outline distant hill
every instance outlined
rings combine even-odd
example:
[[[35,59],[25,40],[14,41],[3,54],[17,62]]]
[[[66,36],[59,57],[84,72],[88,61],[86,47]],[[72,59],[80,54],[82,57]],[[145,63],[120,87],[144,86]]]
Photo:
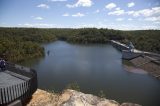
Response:
[[[128,31],[123,31],[110,29],[84,28],[77,29],[61,28],[2,28],[1,26],[0,31],[0,55],[5,54],[7,59],[10,61],[19,62],[17,61],[22,61],[26,59],[34,58],[36,57],[43,56],[44,52],[43,47],[41,47],[42,42],[43,43],[50,42],[57,40],[64,40],[71,43],[80,43],[84,44],[93,43],[108,43],[109,40],[117,40],[122,42],[127,43],[130,41],[132,41],[136,48],[141,50],[154,52],[159,53],[160,53],[160,30],[148,30]]]

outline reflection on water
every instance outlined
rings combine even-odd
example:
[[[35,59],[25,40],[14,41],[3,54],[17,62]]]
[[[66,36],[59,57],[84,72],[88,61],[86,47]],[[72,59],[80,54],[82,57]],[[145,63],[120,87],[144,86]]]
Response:
[[[70,44],[66,42],[62,41],[57,41],[52,43],[44,45],[45,49],[46,56],[44,58],[29,60],[22,65],[29,66],[37,70],[39,84],[39,88],[44,89],[48,89],[61,90],[65,88],[69,83],[76,82],[79,84],[81,91],[87,93],[98,94],[101,89],[106,93],[107,98],[113,99],[122,102],[132,102],[144,105],[145,106],[160,106],[160,81],[152,77],[147,74],[135,74],[125,71],[121,58],[121,52],[117,50],[110,45],[106,44],[79,45],[74,44]],[[49,50],[49,56],[47,53]]]

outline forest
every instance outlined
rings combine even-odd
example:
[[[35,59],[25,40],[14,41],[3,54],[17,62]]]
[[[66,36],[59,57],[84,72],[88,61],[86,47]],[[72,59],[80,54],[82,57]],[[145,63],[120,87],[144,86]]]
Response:
[[[127,31],[123,32],[126,33],[127,37],[126,35],[126,39],[129,39],[127,40],[132,41],[136,48],[140,50],[152,52],[159,53],[160,55],[160,30],[139,30],[135,31]]]
[[[93,43],[108,43],[110,39],[111,40],[117,40],[124,43],[128,44],[129,41],[132,41],[136,48],[141,50],[153,52],[158,53],[160,53],[160,30],[147,30],[127,31],[116,30],[104,28],[99,29],[95,28],[82,28],[78,29],[64,28],[2,28],[4,27],[0,28],[0,56],[5,55],[5,58],[10,61],[14,62],[18,62],[23,61],[27,59],[39,57],[44,55],[44,49],[41,45],[44,43],[52,42],[56,40],[64,40],[71,43],[80,43],[84,44]]]
[[[31,28],[32,29],[22,28],[23,29],[15,28],[0,28],[0,51],[1,57],[3,57],[10,61],[14,62],[18,62],[23,61],[27,59],[43,56],[44,55],[44,51],[42,46],[41,48],[41,44],[47,42],[53,41],[56,40],[55,36],[50,32],[46,30],[37,29]]]

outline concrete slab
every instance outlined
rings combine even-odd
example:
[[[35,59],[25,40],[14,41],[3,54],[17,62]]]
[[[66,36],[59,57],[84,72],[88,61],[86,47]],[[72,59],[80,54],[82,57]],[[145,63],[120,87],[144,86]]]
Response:
[[[26,82],[25,81],[16,77],[4,72],[0,72],[0,88],[2,88],[14,85],[24,83],[22,82]]]
[[[5,73],[10,74],[10,75],[18,78],[26,81],[29,81],[30,78],[19,74],[15,73],[11,71],[6,70]]]

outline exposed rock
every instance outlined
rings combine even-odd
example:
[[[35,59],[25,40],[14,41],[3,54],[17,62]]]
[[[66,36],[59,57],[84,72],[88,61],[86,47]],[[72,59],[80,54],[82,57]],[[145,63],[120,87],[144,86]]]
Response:
[[[130,103],[124,103],[119,106],[140,106],[142,105]]]
[[[65,93],[70,94],[68,95],[67,96],[69,98],[65,99],[66,100],[62,102],[62,106],[119,106],[119,103],[115,101],[102,98],[100,98],[96,96],[94,96],[90,94],[86,94],[73,90],[66,90],[62,96],[59,98],[66,98],[66,95]]]
[[[56,95],[52,93],[50,93],[46,91],[38,89],[32,96],[32,97],[31,101],[26,105],[29,106],[56,106],[56,104],[58,100],[58,95]]]
[[[26,105],[29,106],[141,106],[137,104],[128,103],[124,103],[120,105],[119,103],[113,100],[111,100],[103,98],[98,97],[91,94],[86,94],[73,90],[68,89],[64,91],[61,95],[53,93],[50,93],[46,91],[38,89],[33,95],[32,100]]]

